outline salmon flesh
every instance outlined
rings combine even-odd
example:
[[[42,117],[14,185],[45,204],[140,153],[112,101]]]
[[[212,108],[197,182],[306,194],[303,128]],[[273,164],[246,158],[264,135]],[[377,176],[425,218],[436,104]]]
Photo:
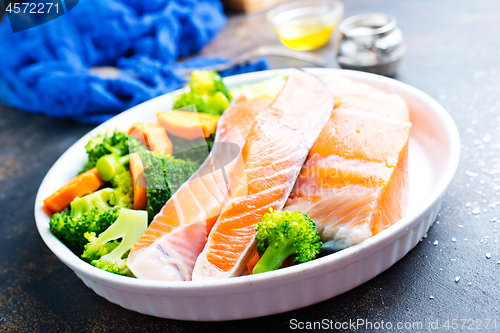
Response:
[[[308,153],[333,111],[334,100],[327,88],[316,77],[297,70],[289,76],[283,88],[271,105],[259,114],[248,136],[242,152],[244,166],[233,182],[235,189],[210,233],[203,251],[198,257],[193,272],[193,281],[227,278],[240,275],[249,260],[255,252],[255,226],[269,209],[281,210],[285,204]]]
[[[354,82],[348,79],[336,76],[322,78],[334,96],[336,103],[334,112],[312,148],[305,164],[284,209],[290,211],[298,210],[310,216],[315,223],[323,243],[328,241],[330,249],[339,250],[357,244],[389,227],[402,218],[406,210],[408,190],[408,146],[411,126],[408,107],[402,98],[393,94],[389,94],[365,84]]]

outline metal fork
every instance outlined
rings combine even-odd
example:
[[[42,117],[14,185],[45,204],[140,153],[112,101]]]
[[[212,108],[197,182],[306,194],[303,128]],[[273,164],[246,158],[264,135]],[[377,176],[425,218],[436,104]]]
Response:
[[[321,57],[309,52],[297,51],[291,50],[282,46],[260,46],[246,52],[226,63],[211,66],[184,68],[178,69],[179,73],[187,78],[194,70],[209,70],[222,71],[230,68],[236,65],[245,63],[261,56],[278,56],[296,59],[311,63],[320,67],[327,67],[327,62]],[[107,66],[92,67],[90,71],[104,78],[115,79],[119,77],[121,71],[119,68]]]
[[[184,75],[190,75],[193,70],[209,70],[222,71],[230,68],[236,65],[245,63],[261,56],[278,56],[291,58],[300,60],[311,63],[320,67],[327,67],[327,62],[321,57],[310,52],[296,51],[280,46],[260,46],[246,52],[226,63],[203,67],[196,67],[179,69],[179,72]]]

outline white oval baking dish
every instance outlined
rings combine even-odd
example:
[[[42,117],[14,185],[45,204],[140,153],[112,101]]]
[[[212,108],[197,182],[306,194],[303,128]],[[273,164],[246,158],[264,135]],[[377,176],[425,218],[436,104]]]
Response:
[[[427,232],[440,209],[443,198],[457,168],[460,152],[460,143],[457,128],[449,115],[439,103],[421,91],[406,84],[381,76],[360,72],[335,69],[305,69],[315,76],[336,74],[371,85],[404,98],[409,106],[412,125],[409,153],[410,193],[407,215],[395,225],[358,245],[310,262],[267,273],[208,282],[163,282],[142,280],[119,276],[100,270],[81,260],[52,235],[49,229],[49,217],[42,209],[43,200],[76,175],[86,160],[84,146],[92,134],[117,127],[126,130],[135,122],[155,117],[157,111],[170,109],[172,102],[169,93],[141,104],[119,115],[99,126],[78,141],[62,155],[48,172],[39,189],[35,204],[35,217],[38,230],[45,243],[62,262],[71,268],[86,285],[104,298],[125,308],[142,313],[160,317],[184,320],[215,321],[249,318],[279,313],[307,306],[336,296],[364,283],[384,271],[407,254]],[[245,74],[226,78],[225,83],[231,87],[262,80],[273,75],[289,73],[292,69],[286,69]]]

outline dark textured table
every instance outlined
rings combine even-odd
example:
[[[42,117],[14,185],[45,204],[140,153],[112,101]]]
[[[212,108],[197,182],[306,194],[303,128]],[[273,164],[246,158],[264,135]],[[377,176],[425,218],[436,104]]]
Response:
[[[257,319],[217,323],[184,322],[151,317],[126,310],[103,299],[89,289],[51,253],[38,235],[33,216],[33,205],[37,189],[45,174],[59,156],[92,126],[51,119],[0,106],[0,332],[117,332],[173,332],[213,330],[246,332],[283,330],[293,328],[292,319],[302,322],[328,320],[347,322],[362,319],[374,322],[408,323],[423,322],[423,331],[430,331],[429,323],[439,321],[442,331],[448,331],[441,326],[449,319],[450,331],[485,330],[485,319],[496,320],[496,330],[490,321],[488,331],[500,331],[500,237],[500,207],[495,208],[500,202],[500,37],[500,2],[484,0],[367,1],[356,0],[345,3],[347,16],[365,12],[386,12],[396,16],[406,39],[409,50],[400,69],[397,79],[419,88],[441,102],[457,124],[462,139],[462,152],[460,166],[445,198],[440,215],[425,239],[395,265],[367,283],[342,295],[306,308],[282,314]],[[277,44],[278,40],[265,24],[264,14],[247,16],[233,15],[228,26],[203,53],[208,54],[233,55],[259,44]],[[331,45],[317,51],[335,65]],[[272,58],[271,65],[277,68],[296,64]],[[477,320],[464,326],[460,319]],[[458,329],[454,330],[452,319],[457,319]]]

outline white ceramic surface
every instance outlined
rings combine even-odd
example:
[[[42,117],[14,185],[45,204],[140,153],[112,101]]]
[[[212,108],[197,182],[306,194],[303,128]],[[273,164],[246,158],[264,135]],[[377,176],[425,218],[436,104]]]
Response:
[[[61,261],[71,268],[87,286],[110,301],[131,310],[155,316],[175,319],[212,321],[250,318],[283,312],[307,306],[333,297],[349,290],[369,280],[384,271],[408,253],[427,232],[439,211],[444,194],[454,175],[459,161],[460,147],[458,132],[451,118],[441,105],[424,93],[403,83],[384,77],[361,72],[332,69],[307,69],[314,75],[338,74],[354,80],[367,83],[391,93],[396,93],[405,99],[409,107],[412,126],[409,155],[410,191],[408,212],[405,217],[395,225],[362,243],[331,255],[303,264],[271,272],[250,276],[244,276],[219,281],[197,282],[165,282],[142,280],[119,276],[100,270],[82,261],[49,232],[49,218],[42,209],[43,200],[77,174],[86,160],[84,146],[91,136],[108,128],[112,129],[116,127],[126,130],[135,122],[154,118],[157,111],[167,110],[172,104],[169,94],[158,97],[137,106],[117,116],[93,130],[78,141],[62,155],[49,171],[39,189],[35,204],[35,217],[38,230],[47,245]],[[225,79],[226,84],[231,87],[258,81],[276,74],[286,74],[292,70],[276,70],[239,75]]]

